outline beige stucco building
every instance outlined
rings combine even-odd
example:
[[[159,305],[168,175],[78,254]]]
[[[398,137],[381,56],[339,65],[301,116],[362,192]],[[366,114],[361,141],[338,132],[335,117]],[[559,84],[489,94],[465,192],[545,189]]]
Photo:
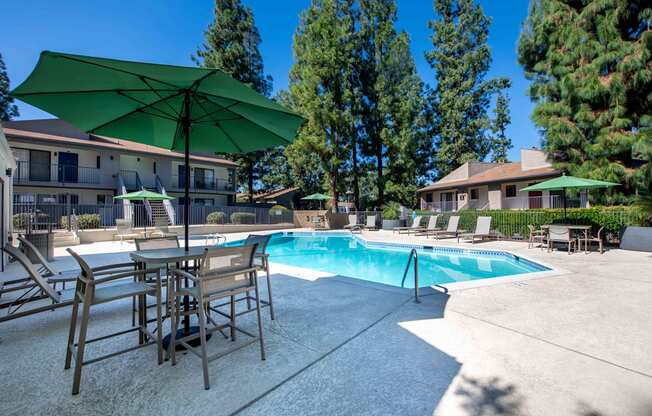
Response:
[[[0,125],[0,246],[4,247],[7,243],[12,231],[12,181],[11,177],[16,168],[16,164],[12,153],[3,131],[2,125]],[[3,251],[0,255],[0,270],[4,270],[4,266],[7,259]]]

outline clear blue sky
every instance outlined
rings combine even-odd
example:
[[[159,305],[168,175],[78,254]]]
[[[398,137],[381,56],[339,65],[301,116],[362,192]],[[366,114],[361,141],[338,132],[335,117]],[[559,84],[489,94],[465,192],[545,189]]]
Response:
[[[202,42],[205,29],[213,18],[213,0],[151,0],[127,1],[68,0],[62,1],[40,0],[7,1],[3,6],[3,19],[0,49],[8,69],[12,89],[24,80],[36,64],[40,51],[46,50],[183,65],[193,65],[190,56]],[[513,82],[510,92],[512,124],[507,132],[515,145],[510,154],[511,160],[518,160],[518,148],[539,145],[539,135],[530,118],[533,106],[525,95],[528,83],[516,59],[516,44],[522,23],[527,13],[528,0],[480,0],[485,12],[494,19],[489,37],[494,59],[489,76],[509,76]],[[309,0],[270,1],[266,0],[242,0],[252,8],[263,40],[261,47],[266,71],[274,77],[274,90],[287,88],[287,76],[292,63],[292,37],[299,20],[300,12],[310,4]],[[427,21],[434,16],[431,0],[398,0],[399,28],[408,31],[412,41],[412,51],[421,77],[430,84],[433,80],[433,73],[424,58],[424,51],[431,48]],[[50,117],[46,113],[19,102],[21,119]]]

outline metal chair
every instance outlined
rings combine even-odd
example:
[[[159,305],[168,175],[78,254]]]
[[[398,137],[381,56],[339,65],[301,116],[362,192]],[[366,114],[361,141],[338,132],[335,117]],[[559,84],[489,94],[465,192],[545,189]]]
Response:
[[[547,235],[546,230],[542,229],[537,230],[535,226],[530,224],[528,227],[529,231],[528,244],[528,248],[533,248],[538,241],[540,244],[541,250],[543,250],[545,240]]]
[[[595,236],[591,236],[587,239],[586,244],[589,246],[584,248],[588,253],[591,243],[596,242],[599,244],[599,248],[600,254],[604,254],[603,245],[603,241],[602,234],[604,227],[601,227]],[[578,245],[581,245],[581,240],[582,239],[578,238]]]
[[[172,331],[170,347],[172,358],[172,365],[176,365],[176,345],[181,344],[190,352],[201,358],[205,389],[210,389],[208,370],[208,362],[217,359],[254,342],[258,339],[260,343],[261,360],[265,360],[265,355],[257,273],[258,269],[254,263],[257,244],[244,246],[206,249],[204,256],[200,262],[199,268],[195,275],[175,268],[174,299],[172,321]],[[255,291],[257,319],[259,332],[258,337],[236,326],[235,297],[240,294],[245,294],[251,290]],[[240,332],[252,338],[249,342],[234,348],[209,356],[207,352],[207,334],[229,327],[232,341],[236,341],[236,332]],[[191,334],[180,339],[176,339],[180,315],[180,299],[186,296],[194,298],[195,309],[185,312],[198,315],[199,321],[199,333]],[[229,323],[219,325],[208,315],[207,311],[211,302],[230,297],[230,306]],[[186,278],[193,282],[193,286],[184,288],[180,286],[180,278]],[[197,338],[201,341],[199,347],[192,347],[188,342]],[[207,328],[209,321],[213,327]]]
[[[550,225],[548,229],[548,253],[552,250],[554,243],[557,242],[564,243],[568,245],[568,254],[571,255],[571,249],[574,245],[576,251],[578,244],[577,239],[571,237],[571,231],[568,227],[564,226],[554,225]]]
[[[86,365],[156,343],[158,352],[158,361],[161,365],[163,361],[162,334],[162,321],[160,308],[157,308],[157,327],[156,336],[149,332],[143,309],[139,309],[139,320],[138,325],[127,329],[87,340],[87,331],[90,318],[90,310],[92,306],[127,298],[138,297],[142,299],[147,295],[155,295],[159,304],[161,299],[161,292],[159,284],[153,287],[144,282],[145,274],[154,273],[150,270],[131,270],[124,272],[109,274],[99,278],[95,276],[93,269],[77,254],[69,248],[67,250],[80,265],[81,271],[77,281],[73,303],[65,363],[65,369],[70,369],[74,357],[74,370],[72,394],[79,394],[82,367]],[[144,337],[145,343],[84,361],[84,356],[86,344],[129,333],[137,330]],[[77,337],[77,323],[80,304],[82,304],[82,311],[79,332]],[[138,277],[139,281],[130,281],[116,282],[129,277]],[[104,287],[97,287],[110,282],[115,282]],[[159,271],[153,271],[158,275]]]

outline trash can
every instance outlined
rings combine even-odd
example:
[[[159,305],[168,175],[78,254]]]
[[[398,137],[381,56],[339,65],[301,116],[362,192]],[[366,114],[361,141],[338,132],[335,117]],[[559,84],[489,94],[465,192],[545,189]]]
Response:
[[[24,238],[34,245],[35,248],[49,261],[54,260],[54,235],[51,231],[45,230],[38,230],[24,235]],[[27,256],[33,263],[40,263],[37,256],[29,248],[25,247],[24,249]]]

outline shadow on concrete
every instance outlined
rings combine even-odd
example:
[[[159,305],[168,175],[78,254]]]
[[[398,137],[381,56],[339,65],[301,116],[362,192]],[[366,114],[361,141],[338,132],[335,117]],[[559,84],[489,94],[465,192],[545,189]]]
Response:
[[[493,377],[481,379],[463,376],[461,384],[454,393],[462,397],[462,408],[470,415],[478,416],[491,415],[521,415],[523,411],[523,406],[524,398],[519,394],[515,385],[504,382],[498,377]]]

